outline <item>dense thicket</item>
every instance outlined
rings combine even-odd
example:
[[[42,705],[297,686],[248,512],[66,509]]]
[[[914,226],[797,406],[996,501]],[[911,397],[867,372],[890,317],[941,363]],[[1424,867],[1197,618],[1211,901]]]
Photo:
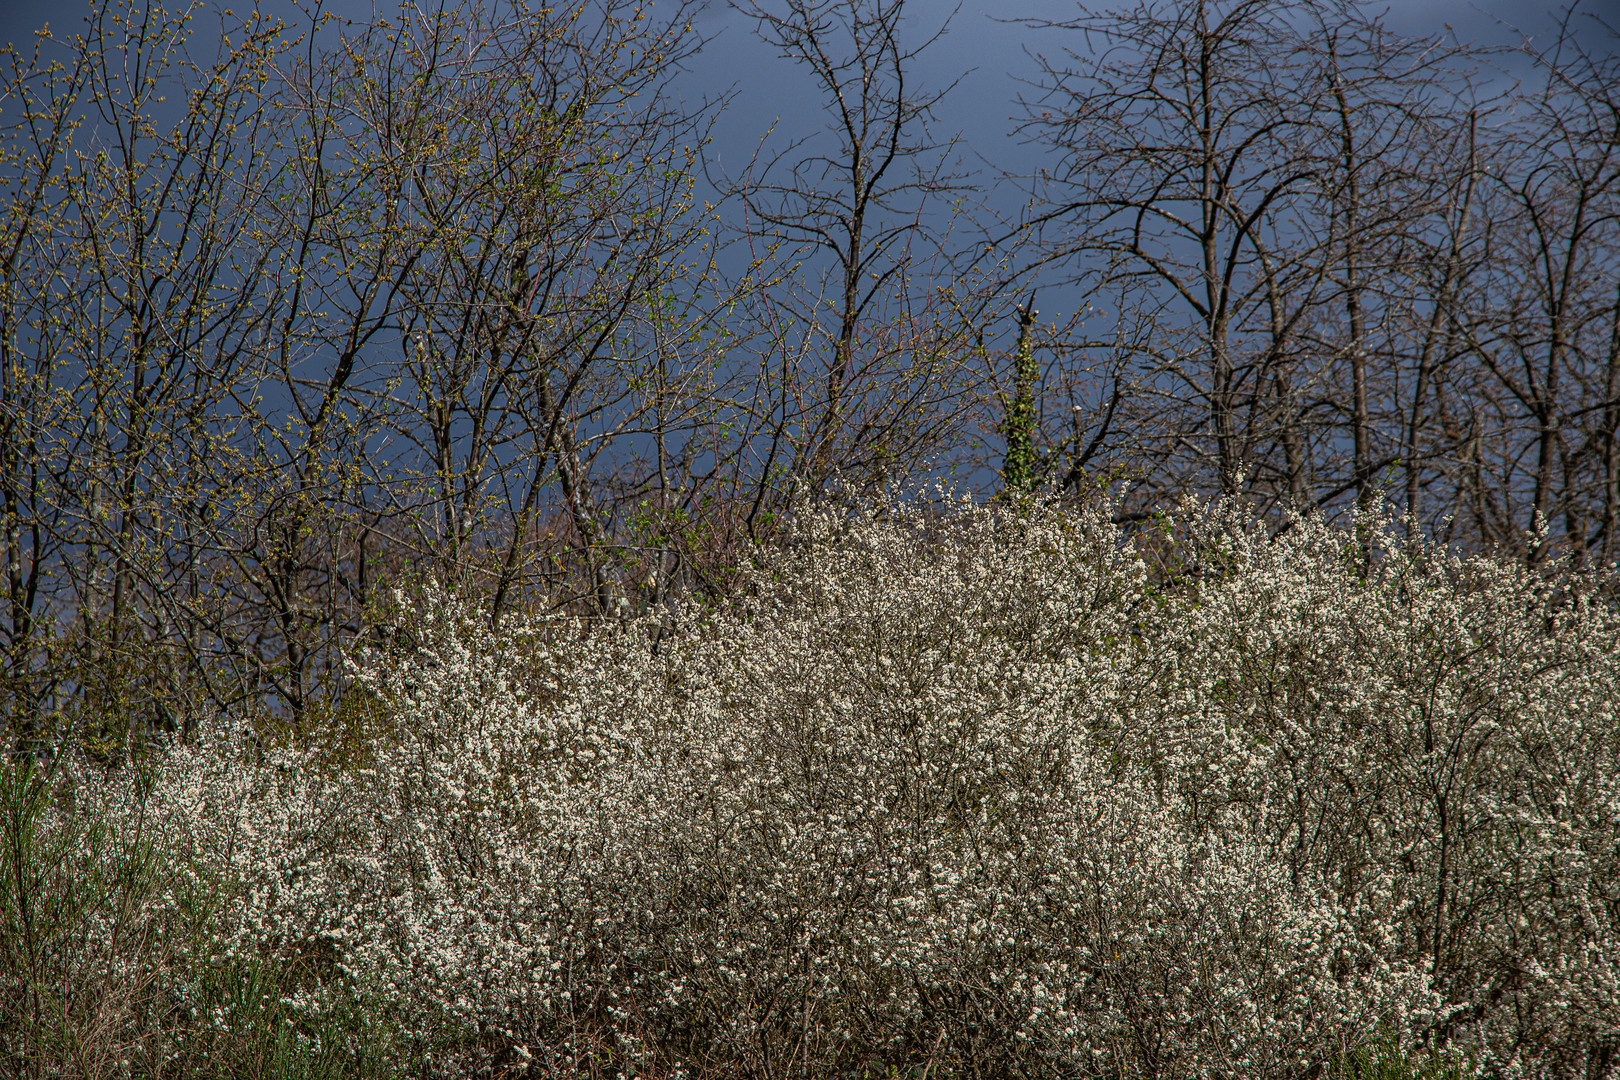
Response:
[[[8,781],[4,879],[6,1066],[103,1058],[182,1075],[222,1047],[464,1077],[483,1065],[541,1076],[1285,1077],[1403,1075],[1366,1066],[1393,1045],[1495,1077],[1597,1078],[1614,1074],[1620,1001],[1620,622],[1577,575],[1556,588],[1508,559],[1458,559],[1379,518],[1352,530],[1302,518],[1279,538],[1239,507],[1188,505],[1156,522],[1156,572],[1101,505],[1085,511],[801,507],[784,549],[755,568],[736,607],[632,618],[615,629],[560,615],[491,632],[479,609],[436,590],[417,598],[415,647],[369,653],[358,676],[378,704],[361,740],[310,749],[270,748],[229,730],[174,745],[139,778],[81,763]],[[116,841],[81,845],[65,872],[55,853],[91,822]],[[164,874],[111,873],[117,857],[155,861]],[[243,1006],[229,978],[260,995]]]

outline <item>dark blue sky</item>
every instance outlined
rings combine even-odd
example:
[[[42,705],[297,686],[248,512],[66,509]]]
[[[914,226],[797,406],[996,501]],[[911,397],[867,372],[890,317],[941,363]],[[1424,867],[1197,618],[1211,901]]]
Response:
[[[925,55],[917,73],[924,84],[941,85],[973,68],[944,106],[943,127],[963,131],[982,153],[994,148],[1007,129],[1018,77],[1033,71],[1026,52],[1057,48],[1057,39],[1006,20],[1025,18],[1065,19],[1081,10],[1075,0],[963,0],[947,34]],[[725,130],[728,142],[752,131],[754,139],[779,116],[785,130],[818,124],[818,103],[786,63],[751,37],[748,22],[718,0],[699,18],[698,27],[714,41],[693,63],[688,82],[694,93],[713,93],[732,87],[746,90],[733,105]],[[1415,34],[1442,33],[1448,24],[1462,39],[1503,43],[1515,40],[1514,28],[1526,33],[1544,32],[1561,6],[1536,0],[1400,0],[1387,6],[1389,24],[1398,31]],[[0,40],[22,43],[47,20],[59,29],[71,30],[88,6],[80,0],[0,0]],[[911,17],[919,31],[935,29],[955,5],[948,0],[913,0]],[[1581,0],[1579,8],[1620,27],[1620,0]],[[342,0],[327,7],[386,11],[392,6],[383,0]],[[261,3],[267,9],[292,6],[280,0]]]
[[[1020,79],[1035,72],[1028,52],[1057,51],[1066,36],[1032,30],[1010,19],[1070,19],[1081,9],[1073,0],[962,0],[945,36],[925,53],[915,74],[921,85],[938,87],[968,73],[940,108],[940,134],[961,131],[968,145],[997,169],[1026,174],[1034,164],[1036,151],[1008,137]],[[683,90],[694,98],[738,91],[718,131],[714,152],[728,169],[743,165],[762,134],[775,122],[779,135],[807,134],[821,126],[820,103],[803,74],[752,37],[748,21],[717,0],[698,19],[698,28],[711,42],[682,79]],[[1461,39],[1504,44],[1517,40],[1515,29],[1523,33],[1546,32],[1559,6],[1536,0],[1400,0],[1387,6],[1389,24],[1398,31],[1414,34],[1443,33],[1448,25]],[[34,30],[49,21],[59,30],[71,31],[88,6],[81,0],[0,0],[0,41],[25,42]],[[914,0],[909,16],[918,35],[936,28],[955,6],[948,0]],[[1579,8],[1620,27],[1620,0],[1581,0]],[[328,0],[327,8],[389,11],[389,0]],[[265,9],[292,8],[286,0],[267,0]],[[1620,41],[1600,42],[1596,33],[1592,44],[1613,49]]]
[[[1082,8],[1073,0],[962,0],[943,37],[924,53],[913,73],[914,84],[933,89],[962,80],[939,107],[936,136],[963,135],[966,164],[988,185],[1002,172],[1029,176],[1036,168],[1041,150],[1012,136],[1017,94],[1038,69],[1030,53],[1057,53],[1079,43],[1076,35],[1029,29],[1017,19],[1072,19]],[[775,146],[823,129],[822,102],[806,74],[752,36],[750,23],[721,0],[714,0],[697,21],[698,30],[711,41],[680,77],[678,92],[695,101],[731,92],[733,102],[719,120],[710,152],[711,164],[734,176],[745,168],[765,132],[775,125]],[[1562,6],[1534,0],[1398,0],[1385,8],[1391,29],[1415,35],[1445,34],[1447,27],[1462,41],[1507,45],[1550,30]],[[88,7],[82,0],[0,0],[0,40],[22,43],[48,19],[59,31],[71,32]],[[937,29],[954,8],[952,0],[914,0],[908,12],[914,41]],[[393,0],[326,0],[325,8],[361,15],[393,11]],[[1620,28],[1620,0],[1580,0],[1579,9]],[[1620,47],[1620,39],[1593,31],[1590,46],[1606,51]],[[993,203],[1022,202],[1015,190],[1003,189],[991,198]],[[293,11],[292,0],[261,0],[263,9]],[[1016,206],[1002,206],[1002,213],[1016,214]]]
[[[1060,20],[1074,17],[1082,7],[1073,0],[963,0],[945,36],[926,53],[917,72],[925,85],[941,86],[968,72],[941,108],[941,131],[961,131],[973,149],[1007,171],[1029,173],[1037,151],[1008,137],[1021,78],[1033,77],[1036,69],[1028,53],[1057,52],[1075,36],[1031,29],[1015,21],[1022,18]],[[717,150],[723,156],[745,154],[763,131],[780,118],[778,132],[807,131],[820,123],[814,91],[791,67],[751,36],[748,21],[722,6],[715,6],[698,25],[715,39],[694,62],[689,85],[711,93],[726,87],[741,89],[722,125]],[[1401,0],[1387,6],[1387,22],[1395,31],[1415,35],[1444,34],[1448,26],[1461,40],[1498,44],[1516,43],[1522,34],[1544,33],[1552,27],[1557,6],[1533,0]],[[936,28],[955,5],[945,0],[922,0],[913,4],[911,17],[918,35]],[[1582,0],[1579,11],[1594,14],[1620,29],[1620,0]],[[1593,34],[1593,45],[1613,49],[1620,41],[1599,42],[1606,35]]]

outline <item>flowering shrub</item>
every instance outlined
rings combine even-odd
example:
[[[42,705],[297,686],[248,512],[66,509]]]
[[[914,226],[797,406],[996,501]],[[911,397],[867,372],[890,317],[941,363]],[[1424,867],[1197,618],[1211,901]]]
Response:
[[[1620,1042],[1620,658],[1615,617],[1573,576],[1556,587],[1500,561],[1451,557],[1369,517],[1350,530],[1304,517],[1275,538],[1235,507],[1188,505],[1166,521],[1176,573],[1151,572],[1101,506],[1074,513],[1036,504],[1021,516],[962,504],[940,514],[904,505],[859,511],[804,508],[790,544],[760,555],[743,596],[730,610],[690,608],[618,623],[538,622],[497,634],[448,597],[421,605],[414,654],[362,662],[361,682],[390,707],[365,759],[335,772],[304,751],[258,752],[226,738],[172,749],[145,803],[175,851],[233,884],[220,917],[231,956],[298,958],[310,974],[285,1000],[313,1017],[358,989],[384,1005],[444,1073],[485,1065],[668,1075],[861,1076],[911,1068],[930,1075],[1227,1077],[1314,1076],[1381,1040],[1457,1050],[1488,1076],[1610,1076]]]

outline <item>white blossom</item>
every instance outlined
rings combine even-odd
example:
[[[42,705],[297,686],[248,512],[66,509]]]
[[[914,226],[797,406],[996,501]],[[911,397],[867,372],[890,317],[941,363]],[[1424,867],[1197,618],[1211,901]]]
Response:
[[[1236,506],[1188,504],[1165,521],[1164,562],[1109,524],[1109,505],[1071,513],[1037,505],[1022,517],[959,504],[942,515],[902,503],[857,514],[806,506],[785,549],[764,554],[734,607],[681,607],[655,649],[651,614],[608,623],[539,622],[492,635],[474,612],[441,595],[416,611],[420,652],[404,663],[362,658],[360,677],[392,710],[365,766],[333,774],[312,753],[253,755],[238,741],[174,747],[151,796],[175,852],[236,883],[226,916],[232,950],[324,949],[340,974],[383,996],[408,1023],[502,1033],[522,1062],[592,1037],[691,1076],[710,1066],[765,1077],[791,1059],[824,1076],[936,1060],[944,1070],[1062,1076],[1291,1077],[1381,1033],[1458,1048],[1488,1074],[1589,1076],[1620,1039],[1620,657],[1614,613],[1578,578],[1558,590],[1505,561],[1456,558],[1371,515],[1348,529],[1304,516],[1275,538]]]

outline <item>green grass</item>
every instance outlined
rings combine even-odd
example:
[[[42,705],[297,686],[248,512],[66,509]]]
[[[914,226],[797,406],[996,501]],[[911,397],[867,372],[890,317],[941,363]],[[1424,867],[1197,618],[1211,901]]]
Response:
[[[0,1076],[22,1080],[64,1077],[284,1078],[288,1080],[384,1080],[403,1075],[410,1046],[357,993],[337,987],[338,1006],[312,1018],[286,1003],[287,994],[309,978],[298,966],[271,958],[244,960],[226,958],[214,932],[218,895],[201,875],[183,873],[137,819],[134,830],[115,831],[92,814],[67,812],[65,786],[47,769],[27,759],[0,761]],[[120,779],[139,785],[137,772]]]
[[[1335,1080],[1468,1080],[1475,1075],[1474,1069],[1461,1055],[1434,1048],[1403,1048],[1393,1036],[1383,1032],[1378,1038],[1352,1050],[1334,1055],[1330,1076]]]

